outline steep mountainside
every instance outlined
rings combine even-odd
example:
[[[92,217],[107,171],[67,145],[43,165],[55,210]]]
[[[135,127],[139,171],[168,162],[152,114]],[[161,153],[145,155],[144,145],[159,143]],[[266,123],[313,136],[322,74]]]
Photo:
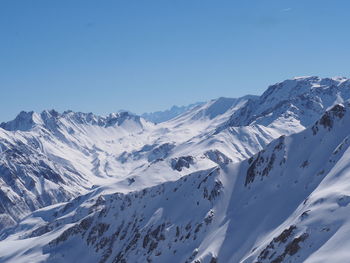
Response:
[[[159,123],[167,121],[172,119],[180,115],[185,112],[186,112],[195,107],[204,104],[204,102],[199,102],[185,106],[174,106],[167,110],[163,111],[158,111],[149,113],[145,113],[140,116],[145,119],[154,123]]]
[[[221,129],[227,126],[244,126],[254,124],[259,124],[268,127],[272,127],[284,130],[285,134],[289,132],[291,128],[302,127],[307,127],[317,120],[322,113],[328,108],[337,103],[341,103],[346,100],[350,99],[350,80],[345,78],[330,78],[308,77],[302,77],[284,81],[271,86],[260,96],[258,100],[251,100],[243,107],[232,115],[230,119]]]
[[[0,145],[1,149],[0,168],[1,174],[0,181],[1,185],[0,190],[1,203],[0,208],[0,228],[10,225],[28,213],[41,207],[68,200],[89,189],[96,183],[102,182],[104,178],[110,177],[108,164],[102,162],[117,144],[113,140],[128,140],[123,149],[133,143],[127,139],[153,125],[137,117],[126,113],[112,114],[107,117],[100,117],[90,114],[67,112],[60,114],[54,111],[45,111],[40,114],[32,112],[21,112],[14,121],[0,124]],[[123,145],[122,141],[117,145]]]
[[[239,163],[222,164],[212,169],[196,172],[177,180],[141,190],[121,193],[108,193],[110,189],[97,189],[68,203],[39,210],[25,219],[15,228],[8,231],[12,234],[0,243],[1,260],[9,262],[26,262],[29,258],[36,262],[44,261],[55,262],[82,260],[86,262],[278,262],[324,262],[324,258],[332,262],[346,262],[347,258],[349,221],[350,185],[347,170],[349,165],[350,103],[344,105],[336,105],[328,111],[308,129],[294,135],[280,137],[250,159]]]
[[[228,116],[224,118],[219,114],[214,118],[213,113],[207,109],[212,109],[215,101],[211,101],[207,106],[200,107],[190,111],[191,115],[207,112],[191,122],[186,118],[157,125],[146,121],[139,117],[126,112],[111,114],[105,117],[97,116],[91,113],[77,113],[68,111],[61,114],[55,111],[45,111],[39,114],[34,112],[22,112],[12,121],[0,124],[0,130],[1,138],[0,143],[1,151],[0,168],[2,172],[0,194],[2,202],[0,213],[0,227],[4,228],[14,224],[25,215],[41,207],[61,202],[66,201],[97,186],[118,182],[135,189],[152,186],[168,180],[172,180],[199,169],[208,169],[223,161],[227,162],[235,158],[243,158],[237,149],[235,154],[227,156],[215,147],[204,147],[200,144],[203,140],[202,136],[207,136],[216,126],[212,123],[226,121]],[[238,107],[235,99],[228,100],[233,102],[232,109],[226,104],[224,110],[234,110]],[[200,145],[196,147],[188,148],[188,144],[196,144],[197,140]],[[222,100],[218,99],[216,104]]]
[[[220,98],[193,107],[169,120],[157,124],[127,112],[99,116],[89,113],[45,111],[41,113],[22,112],[12,121],[0,125],[0,262],[166,262],[252,262],[257,263],[274,262],[322,262],[325,257],[331,262],[346,262],[350,245],[347,238],[350,221],[348,207],[350,192],[350,182],[348,177],[350,122],[350,80],[343,78],[302,77],[284,81],[270,86],[262,96],[246,96],[238,99]]]

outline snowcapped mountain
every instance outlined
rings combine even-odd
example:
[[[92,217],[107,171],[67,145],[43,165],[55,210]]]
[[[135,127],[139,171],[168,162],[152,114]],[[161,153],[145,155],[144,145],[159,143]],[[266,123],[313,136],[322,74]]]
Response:
[[[46,111],[40,113],[22,112],[13,121],[0,124],[1,157],[0,162],[0,262],[197,262],[255,262],[346,262],[350,245],[348,240],[350,187],[348,176],[350,123],[350,81],[344,78],[323,79],[316,77],[304,77],[289,80],[270,86],[262,96],[248,96],[236,99],[221,98],[196,106],[169,120],[156,124],[127,112],[101,116],[83,113]]]
[[[174,118],[191,109],[197,106],[204,104],[204,102],[199,102],[185,106],[172,106],[171,108],[164,111],[159,111],[148,113],[144,113],[140,116],[143,118],[154,123],[159,123],[167,121]]]
[[[112,114],[106,117],[101,117],[90,114],[67,112],[60,114],[55,111],[45,111],[40,114],[32,112],[22,112],[12,121],[0,124],[0,145],[1,149],[0,168],[1,174],[0,181],[1,185],[0,190],[1,202],[0,228],[13,224],[24,215],[41,207],[68,200],[89,189],[103,178],[112,176],[108,172],[109,166],[105,163],[101,163],[116,144],[122,145],[121,138],[125,139],[154,125],[146,122],[139,117],[130,115],[126,113]],[[117,144],[114,140],[119,140]]]
[[[260,96],[258,100],[251,100],[243,107],[232,115],[229,121],[221,129],[227,126],[245,126],[253,124],[259,124],[268,127],[283,129],[285,133],[294,132],[293,128],[297,129],[306,127],[312,124],[325,110],[333,105],[344,101],[350,99],[350,80],[342,77],[336,78],[300,77],[281,82],[271,86]]]

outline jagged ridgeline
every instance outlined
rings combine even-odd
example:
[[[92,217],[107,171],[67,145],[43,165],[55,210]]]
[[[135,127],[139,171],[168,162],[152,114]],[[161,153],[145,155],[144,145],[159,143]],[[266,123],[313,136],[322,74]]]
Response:
[[[0,124],[0,262],[193,262],[200,263],[228,262],[261,263],[274,262],[344,262],[348,261],[350,218],[349,138],[350,132],[350,81],[345,78],[302,77],[284,81],[271,86],[260,96],[247,96],[240,98],[223,98],[157,113],[142,115],[148,119],[126,112],[100,116],[88,113],[45,111],[41,113],[22,112],[12,121]]]

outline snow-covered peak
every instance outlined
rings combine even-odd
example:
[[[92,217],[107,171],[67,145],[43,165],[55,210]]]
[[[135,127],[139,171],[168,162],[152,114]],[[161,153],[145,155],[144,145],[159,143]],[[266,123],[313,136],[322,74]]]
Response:
[[[310,76],[308,77],[298,77],[291,79],[286,80],[282,82],[272,85],[262,94],[261,99],[271,103],[275,101],[289,100],[294,98],[294,97],[302,95],[310,92],[324,89],[327,90],[333,87],[338,87],[348,79],[339,77],[333,78],[322,78],[315,76]]]
[[[31,214],[3,236],[4,240],[0,241],[0,253],[10,262],[57,262],[63,261],[74,262],[78,258],[86,262],[145,262],[211,262],[247,263],[296,262],[326,262],[347,262],[349,249],[350,205],[349,175],[350,141],[350,104],[346,102],[342,105],[335,105],[325,112],[314,125],[297,134],[281,137],[274,141],[252,158],[238,163],[224,162],[220,166],[198,171],[174,180],[141,189],[112,193],[113,185],[96,189],[69,202],[47,207]],[[129,180],[130,185],[137,184],[137,180]]]
[[[223,129],[228,126],[243,126],[257,124],[269,127],[280,127],[285,128],[285,133],[291,127],[299,127],[300,130],[310,125],[319,118],[320,115],[331,106],[346,100],[350,99],[350,80],[342,77],[330,78],[322,78],[313,76],[311,77],[300,77],[283,81],[269,87],[258,99],[249,101],[240,109],[233,113],[229,120],[226,124],[219,128],[219,130]]]
[[[11,131],[19,130],[22,131],[27,131],[38,125],[42,124],[42,122],[41,118],[39,114],[32,111],[27,112],[25,111],[21,111],[16,117],[14,120],[8,122],[4,122],[0,124],[0,128]]]
[[[22,112],[13,121],[1,124],[0,135],[0,262],[74,262],[78,260],[89,262],[232,262],[252,263],[257,262],[322,262],[307,259],[324,256],[330,250],[341,257],[333,256],[331,262],[347,262],[349,246],[350,210],[349,170],[350,148],[350,84],[347,78],[298,77],[270,86],[262,96],[248,96],[236,99],[220,98],[191,108],[172,119],[155,125],[132,113],[122,112],[99,116],[92,113],[45,111],[41,113]]]
[[[201,105],[195,107],[182,114],[170,121],[171,122],[176,123],[181,126],[184,123],[203,122],[208,121],[206,122],[218,124],[219,122],[226,121],[228,117],[245,104],[249,100],[255,100],[258,96],[249,95],[239,98],[229,98],[221,97],[217,99],[210,100],[210,101]]]
[[[229,110],[235,107],[242,102],[244,102],[250,98],[252,98],[255,96],[244,96],[246,97],[238,98],[231,98],[221,97],[217,99],[209,101],[208,103],[204,105],[199,109],[197,111],[195,115],[193,115],[192,119],[209,118],[210,120],[216,118],[216,117],[225,113]]]
[[[131,122],[138,126],[142,127],[146,121],[139,116],[129,113],[131,112],[123,111],[125,112],[112,113],[106,116],[102,116],[96,115],[92,113],[85,113],[79,112],[67,111],[60,113],[54,110],[44,110],[43,112],[37,113],[32,111],[28,112],[23,111],[19,113],[15,119],[11,121],[1,123],[0,126],[2,128],[9,131],[28,131],[38,126],[49,129],[49,130],[57,128],[58,126],[70,124],[77,125],[88,125],[104,127],[121,126],[126,125],[126,123]]]
[[[158,111],[149,113],[145,113],[140,116],[145,119],[154,123],[159,123],[164,122],[170,120],[191,109],[197,106],[204,104],[204,102],[199,102],[184,106],[172,106],[171,108],[164,111]]]
[[[79,112],[67,111],[63,113],[51,115],[51,118],[55,119],[56,118],[63,119],[74,123],[81,124],[91,125],[105,127],[118,126],[122,125],[125,121],[133,121],[141,125],[141,119],[139,116],[129,113],[131,112],[124,111],[116,113],[111,113],[106,116],[102,116],[96,115],[92,113],[85,113]]]

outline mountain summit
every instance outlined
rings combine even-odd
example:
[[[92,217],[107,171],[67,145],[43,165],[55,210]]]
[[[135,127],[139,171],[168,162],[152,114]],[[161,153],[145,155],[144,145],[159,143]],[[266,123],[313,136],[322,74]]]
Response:
[[[350,80],[343,78],[298,77],[272,85],[260,96],[247,96],[240,98],[221,98],[179,109],[175,108],[164,114],[142,115],[148,119],[123,111],[105,116],[68,111],[60,113],[53,110],[40,112],[22,112],[12,121],[0,124],[0,262],[184,262],[203,263],[226,262],[256,263],[309,262],[347,262],[349,248],[350,198],[349,164],[350,108]]]

